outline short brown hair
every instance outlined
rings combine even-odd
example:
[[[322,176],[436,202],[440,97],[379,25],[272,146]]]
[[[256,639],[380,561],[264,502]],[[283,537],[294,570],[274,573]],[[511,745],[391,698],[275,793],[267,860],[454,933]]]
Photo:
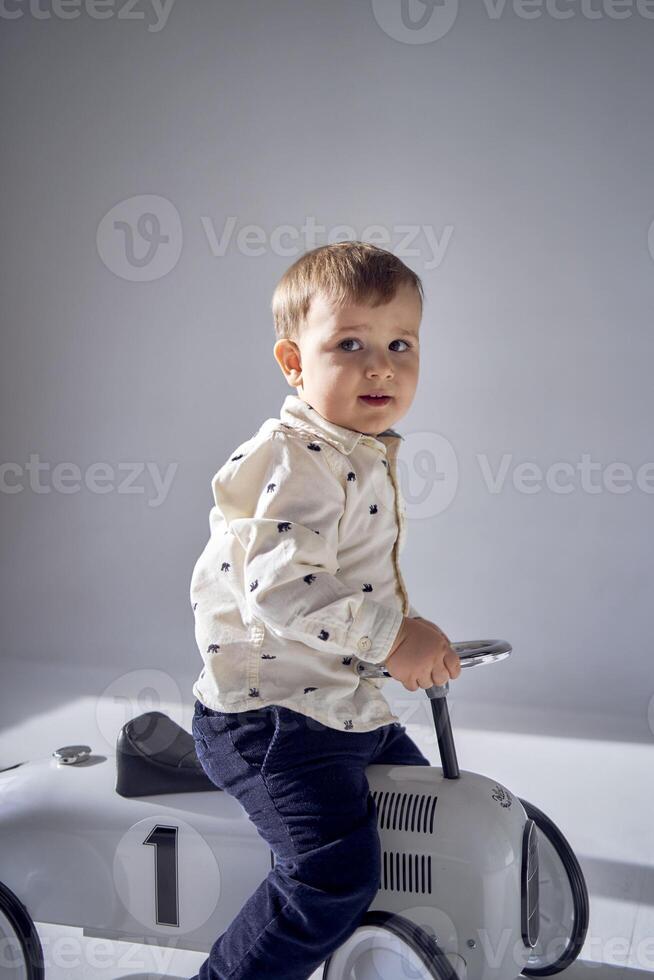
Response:
[[[399,286],[405,284],[412,285],[417,291],[422,309],[424,294],[420,277],[392,253],[369,243],[354,241],[343,241],[316,248],[305,253],[288,268],[276,286],[271,303],[275,330],[278,339],[298,340],[301,327],[309,311],[311,303],[316,293],[323,292],[338,305],[348,302],[369,303],[374,306],[388,302],[394,297]]]

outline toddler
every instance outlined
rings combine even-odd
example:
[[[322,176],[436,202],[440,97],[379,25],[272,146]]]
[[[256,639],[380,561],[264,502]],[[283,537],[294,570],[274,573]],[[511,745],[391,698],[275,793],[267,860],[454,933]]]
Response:
[[[379,889],[381,858],[376,809],[364,772],[370,764],[429,765],[381,693],[386,679],[359,677],[357,662],[382,664],[409,692],[446,682],[460,675],[460,661],[440,627],[419,616],[409,600],[398,562],[407,524],[395,466],[401,435],[390,426],[407,413],[417,387],[423,291],[419,277],[390,252],[362,242],[341,242],[308,251],[284,273],[271,301],[277,340],[272,351],[287,381],[298,393],[286,395],[278,418],[267,419],[253,436],[238,446],[214,477],[209,540],[193,569],[190,592],[195,618],[195,637],[205,665],[192,689],[196,699],[192,726],[198,759],[211,781],[238,800],[274,854],[275,865],[214,945],[195,980],[306,980],[353,933]]]

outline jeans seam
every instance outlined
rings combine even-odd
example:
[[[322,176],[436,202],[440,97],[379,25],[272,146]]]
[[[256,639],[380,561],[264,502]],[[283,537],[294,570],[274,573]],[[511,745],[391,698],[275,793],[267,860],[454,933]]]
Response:
[[[271,801],[285,832],[293,852],[295,852],[295,845],[283,815],[279,810],[273,794],[269,786],[264,768],[270,754],[271,749],[276,740],[281,729],[279,717],[279,706],[274,705],[273,710],[275,721],[275,731],[267,750],[259,773]]]
[[[272,707],[275,729],[261,765],[261,770],[262,778],[265,774],[265,768],[274,746],[278,740],[279,735],[281,731],[281,726],[279,714],[279,706],[273,705]]]
[[[227,734],[235,752],[245,765],[247,766],[260,776],[270,800],[279,819],[293,851],[295,853],[295,845],[283,816],[279,810],[264,773],[263,768],[280,728],[276,725],[275,731],[267,750],[261,767],[257,767],[253,765],[245,759],[234,742],[231,730],[227,728]],[[278,706],[272,706],[276,715],[278,711]]]
[[[255,772],[260,771],[257,767],[247,760],[242,754],[236,745],[233,738],[231,729],[227,728],[226,731],[230,742],[234,751],[245,765],[254,770]]]

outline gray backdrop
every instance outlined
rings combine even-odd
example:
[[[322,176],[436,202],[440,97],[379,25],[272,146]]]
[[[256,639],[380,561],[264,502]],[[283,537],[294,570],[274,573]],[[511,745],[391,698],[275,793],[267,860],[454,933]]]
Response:
[[[422,276],[426,291],[420,383],[412,409],[396,426],[404,435],[401,476],[410,524],[402,564],[412,601],[455,640],[502,636],[514,644],[513,660],[461,676],[455,699],[517,728],[555,710],[594,736],[618,723],[643,740],[652,738],[654,677],[650,647],[654,486],[652,301],[654,297],[653,4],[473,2],[464,5],[300,0],[183,3],[31,8],[17,0],[0,15],[2,99],[3,350],[2,367],[2,635],[4,711],[15,715],[12,670],[31,671],[30,693],[43,706],[98,687],[135,669],[161,670],[174,679],[186,701],[201,665],[188,593],[192,565],[209,536],[210,478],[233,448],[278,410],[289,389],[272,355],[270,296],[281,273],[303,250],[341,238],[366,238],[394,251]],[[42,683],[60,664],[67,684]],[[389,683],[395,704],[412,695]]]

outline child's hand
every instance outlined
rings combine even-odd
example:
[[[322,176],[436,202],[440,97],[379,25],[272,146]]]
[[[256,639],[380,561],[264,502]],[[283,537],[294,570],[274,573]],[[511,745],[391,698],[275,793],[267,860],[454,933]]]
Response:
[[[421,616],[417,616],[415,617],[410,617],[428,625],[444,636],[445,636],[444,632],[437,625],[431,621]],[[450,642],[448,637],[446,635],[446,639]]]
[[[452,648],[449,640],[440,628],[428,620],[404,617],[393,648],[383,665],[395,679],[399,680],[408,691],[415,691],[421,688],[425,689],[435,685],[443,685],[451,679],[457,679],[461,671],[460,658]]]

